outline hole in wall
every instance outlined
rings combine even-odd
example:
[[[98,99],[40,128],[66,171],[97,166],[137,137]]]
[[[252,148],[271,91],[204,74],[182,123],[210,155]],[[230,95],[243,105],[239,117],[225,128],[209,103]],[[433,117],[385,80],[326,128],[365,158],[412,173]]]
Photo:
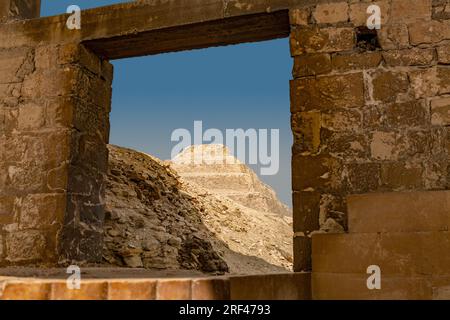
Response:
[[[357,48],[358,48],[362,51],[375,51],[381,49],[380,42],[379,44],[378,34],[376,29],[370,29],[365,26],[361,27],[356,28],[357,43]]]

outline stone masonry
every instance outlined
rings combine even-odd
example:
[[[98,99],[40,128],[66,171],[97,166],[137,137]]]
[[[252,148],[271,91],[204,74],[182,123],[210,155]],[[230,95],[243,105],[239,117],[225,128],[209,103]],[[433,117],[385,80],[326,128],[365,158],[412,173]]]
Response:
[[[88,260],[87,255],[100,259],[101,238],[103,214],[104,175],[106,171],[109,127],[108,116],[111,91],[112,69],[109,63],[101,61],[81,46],[75,45],[24,47],[1,50],[0,55],[0,67],[1,71],[0,88],[1,106],[0,111],[1,129],[1,174],[0,217],[2,246],[0,264],[28,264],[36,262],[54,263],[66,260]]]
[[[450,3],[446,1],[417,0],[413,3],[408,0],[384,0],[380,1],[346,1],[327,3],[291,10],[291,53],[295,60],[291,90],[292,127],[295,139],[293,150],[293,171],[295,247],[295,267],[297,271],[310,269],[311,235],[331,220],[337,222],[347,230],[346,197],[351,194],[392,191],[431,190],[444,190],[450,187],[449,147],[450,131],[450,69],[448,57],[450,50]],[[370,4],[378,4],[382,11],[382,26],[378,32],[371,32],[366,28],[367,8]]]
[[[332,222],[347,230],[346,195],[386,191],[449,190],[450,60],[450,4],[448,0],[406,0],[192,0],[142,1],[83,11],[81,30],[68,30],[65,25],[68,15],[36,19],[19,20],[38,17],[39,0],[5,0],[0,4],[0,265],[50,265],[72,262],[97,262],[100,258],[104,204],[104,179],[107,167],[112,68],[109,59],[113,59],[287,37],[291,38],[291,53],[295,63],[291,85],[292,128],[295,139],[293,147],[293,173],[295,248],[295,271],[311,270],[311,235]],[[367,7],[375,2],[382,10],[382,28],[377,33],[366,29]]]

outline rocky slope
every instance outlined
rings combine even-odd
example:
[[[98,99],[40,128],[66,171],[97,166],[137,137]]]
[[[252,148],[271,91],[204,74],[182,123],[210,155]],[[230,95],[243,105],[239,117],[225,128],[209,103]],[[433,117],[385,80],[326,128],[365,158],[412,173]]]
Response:
[[[106,192],[107,212],[105,220],[105,235],[104,258],[105,264],[109,265],[155,269],[180,269],[197,270],[209,273],[238,273],[281,272],[291,268],[292,262],[292,219],[277,213],[262,212],[248,207],[230,197],[210,190],[180,177],[173,167],[177,166],[133,150],[110,146],[110,165]]]

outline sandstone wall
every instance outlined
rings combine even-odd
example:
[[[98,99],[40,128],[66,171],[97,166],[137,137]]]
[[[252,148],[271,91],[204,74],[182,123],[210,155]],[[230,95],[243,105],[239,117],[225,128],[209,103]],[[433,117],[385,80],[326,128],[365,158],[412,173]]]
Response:
[[[291,83],[292,125],[295,138],[293,149],[293,170],[295,249],[296,270],[310,270],[311,248],[310,233],[335,223],[346,227],[345,196],[349,194],[380,191],[448,189],[450,69],[450,6],[448,0],[347,0],[267,0],[211,1],[209,6],[201,1],[170,0],[162,3],[137,3],[92,10],[83,14],[84,28],[81,32],[65,29],[65,16],[0,24],[0,264],[24,264],[76,260],[98,261],[100,257],[104,178],[107,161],[108,123],[112,73],[111,65],[79,45],[82,40],[104,57],[122,57],[276,38],[285,35],[286,17],[284,9],[290,8],[291,28],[291,53],[295,60],[294,79]],[[31,0],[5,0],[0,5],[0,21],[38,16],[27,4],[39,3]],[[359,27],[365,25],[367,5],[377,3],[383,10],[383,25],[376,37]],[[188,25],[201,27],[196,33],[186,32]],[[159,34],[162,29],[178,31]],[[186,34],[195,34],[195,42]]]
[[[9,264],[52,263],[67,260],[100,260],[100,242],[104,187],[103,176],[106,171],[109,127],[108,117],[112,69],[110,64],[103,62],[78,45],[60,46],[19,47],[0,51],[0,239],[0,265]]]
[[[291,90],[292,127],[295,139],[293,150],[293,183],[295,243],[295,270],[310,270],[310,234],[332,221],[337,222],[347,229],[345,196],[352,194],[385,191],[449,189],[450,183],[449,169],[450,81],[450,2],[439,0],[383,0],[379,1],[346,1],[322,4],[291,10],[291,53],[295,60]],[[382,8],[382,29],[373,35],[363,28],[366,24],[368,6],[373,3]]]

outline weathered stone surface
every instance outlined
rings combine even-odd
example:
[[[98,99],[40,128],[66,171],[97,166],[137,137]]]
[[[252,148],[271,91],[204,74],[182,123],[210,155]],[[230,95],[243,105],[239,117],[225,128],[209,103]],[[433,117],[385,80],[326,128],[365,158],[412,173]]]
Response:
[[[450,45],[448,46],[442,46],[437,48],[438,59],[439,63],[444,64],[450,64]]]
[[[49,299],[50,292],[51,288],[51,284],[47,282],[28,282],[14,281],[6,283],[3,288],[0,299],[3,300],[45,300]]]
[[[291,81],[291,112],[315,110],[324,110],[339,107],[356,107],[364,105],[364,85],[362,73],[353,73],[353,74],[334,76],[326,76],[315,78],[310,78]]]
[[[366,134],[356,134],[352,132],[333,132],[325,130],[322,130],[321,138],[324,146],[323,149],[330,154],[336,157],[344,160],[351,161],[362,160],[367,158],[369,154],[369,148]]]
[[[348,13],[349,7],[347,2],[342,2],[318,4],[313,13],[313,17],[317,23],[332,24],[342,22],[347,22],[348,18],[349,18]]]
[[[444,40],[450,39],[450,20],[439,21],[437,20],[432,20],[428,22],[415,23],[409,24],[409,30],[411,45],[429,44],[438,43]]]
[[[36,231],[31,230],[29,231],[21,231],[15,230],[9,232],[6,236],[5,242],[6,246],[6,260],[13,263],[33,262],[42,259],[45,252],[46,246],[46,239],[43,233]]]
[[[438,66],[437,68],[431,68],[420,70],[410,72],[409,76],[411,80],[411,87],[414,91],[416,98],[428,97],[432,97],[439,94],[443,94],[450,93],[450,69],[442,66]]]
[[[314,191],[335,190],[339,190],[343,183],[342,178],[342,166],[339,160],[330,156],[314,156],[294,155],[293,158],[292,168],[293,172],[293,191]]]
[[[106,281],[102,280],[92,280],[86,281],[80,283],[80,289],[74,290],[68,289],[66,281],[54,282],[51,289],[50,300],[102,300],[106,299],[107,295],[108,286]]]
[[[378,52],[367,52],[365,53],[339,54],[333,55],[332,60],[333,69],[336,69],[340,71],[367,69],[375,68],[379,66],[382,60],[382,55]]]
[[[295,139],[295,144],[299,146],[299,151],[304,152],[314,153],[318,152],[321,142],[320,138],[321,130],[321,113],[314,111],[310,112],[303,112],[297,113],[292,116],[293,131]]]
[[[415,165],[408,163],[394,162],[396,163],[390,163],[382,164],[381,173],[381,177],[383,186],[389,190],[414,190],[419,189],[422,185],[422,180],[423,168],[419,165]]]
[[[346,165],[346,169],[348,172],[348,183],[349,193],[356,193],[372,192],[380,189],[381,184],[381,167],[379,163],[369,162],[367,163],[354,163]]]
[[[407,0],[392,0],[391,4],[390,13],[393,20],[394,18],[396,23],[420,23],[424,20],[431,20],[431,16],[432,12],[431,8],[432,6],[432,0],[415,0],[413,5],[411,5],[411,1]]]
[[[392,50],[396,49],[407,48],[410,42],[409,37],[408,27],[404,24],[390,24],[388,25],[384,25],[381,29],[377,31],[378,35],[378,39],[381,47],[384,50]]]
[[[191,288],[192,292],[192,300],[226,300],[230,299],[231,293],[231,287],[230,282],[225,279],[200,279],[196,280],[193,280]]]
[[[32,71],[34,67],[33,62],[33,55],[31,50],[27,48],[19,48],[15,49],[4,50],[0,51],[0,73],[2,76],[0,79],[0,84],[16,83],[24,81],[24,77]]]
[[[322,112],[321,123],[321,127],[325,128],[331,131],[357,131],[362,128],[362,115],[360,111],[355,108],[350,108],[348,109],[331,109],[328,111]],[[294,130],[297,127],[293,126]]]
[[[108,300],[156,300],[156,280],[118,280],[114,281],[108,282]]]
[[[313,236],[313,267],[316,272],[355,273],[366,271],[368,266],[373,265],[379,266],[385,276],[392,275],[401,275],[407,277],[423,274],[436,276],[448,274],[448,265],[450,258],[445,254],[450,248],[449,232],[443,231],[441,232],[407,232],[344,234],[323,235],[319,234]]]
[[[443,125],[445,126],[450,125],[450,97],[443,97],[441,98],[433,99],[431,102],[431,121],[433,125]]]
[[[290,24],[296,26],[304,26],[308,25],[309,21],[309,18],[311,14],[310,10],[306,8],[295,8],[297,9],[293,9],[289,10],[290,18]]]
[[[383,53],[383,56],[386,62],[390,66],[423,66],[432,64],[434,60],[435,56],[435,49],[433,48],[421,49],[415,48],[413,49],[388,51]]]
[[[395,102],[400,94],[406,94],[409,88],[409,83],[408,78],[406,74],[401,72],[383,71],[377,71],[371,75],[372,79],[373,91],[373,96],[374,100],[378,101],[387,102]]]
[[[66,196],[63,194],[57,194],[53,195],[49,194],[35,194],[26,196],[22,201],[21,206],[21,210],[19,226],[20,229],[42,229],[51,227],[57,225],[62,225],[65,211],[65,206]]]
[[[347,51],[351,50],[354,48],[356,40],[354,28],[319,28],[316,26],[309,26],[307,27],[301,27],[294,29],[291,35],[291,55],[294,56],[300,55],[306,53],[311,53]]]
[[[10,20],[21,19],[28,19],[35,18],[39,17],[40,13],[40,0],[3,0],[0,6],[0,23]]]
[[[13,222],[14,220],[15,212],[15,208],[16,198],[13,196],[0,196],[0,224],[9,224]]]
[[[294,65],[293,74],[294,78],[308,76],[324,74],[328,73],[332,70],[331,63],[331,59],[329,54],[315,54],[309,55],[304,55],[296,56],[294,60]]]
[[[433,16],[432,14],[433,19],[442,19],[440,20],[450,19],[450,5],[447,0],[434,0],[433,3]]]
[[[370,145],[371,154],[374,159],[379,160],[398,160],[399,154],[402,152],[408,147],[405,142],[403,137],[398,134],[394,132],[373,132],[372,139]]]
[[[317,192],[293,192],[293,206],[295,211],[293,217],[294,232],[303,232],[306,234],[313,231],[320,229],[319,220],[321,195]]]
[[[382,286],[380,290],[369,290],[367,287],[367,273],[360,271],[360,273],[321,273],[317,272],[312,274],[313,300],[426,300],[437,299],[440,294],[444,300],[448,299],[448,293],[444,290],[450,282],[447,276],[442,278],[430,276],[398,276],[383,275]],[[436,281],[437,278],[441,281]]]
[[[410,232],[439,231],[445,231],[449,229],[450,223],[450,214],[448,210],[450,203],[450,195],[449,191],[429,191],[425,192],[414,192],[382,193],[355,195],[349,196],[348,201],[349,233]]]
[[[429,123],[429,112],[425,102],[423,101],[408,101],[401,103],[394,103],[387,106],[383,109],[384,115],[384,123],[387,127],[394,128],[426,127]]]

